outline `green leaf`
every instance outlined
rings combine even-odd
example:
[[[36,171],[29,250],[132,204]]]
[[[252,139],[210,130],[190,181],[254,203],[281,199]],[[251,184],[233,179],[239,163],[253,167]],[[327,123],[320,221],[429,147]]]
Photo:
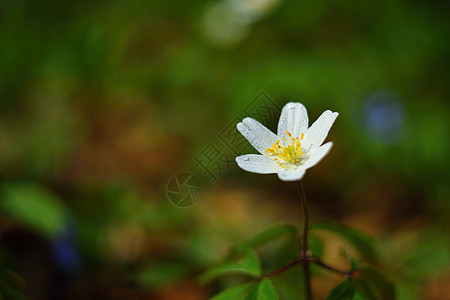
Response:
[[[245,300],[274,300],[279,299],[279,298],[271,282],[268,278],[264,278],[261,282],[257,283],[250,291],[245,298]]]
[[[318,257],[322,257],[324,249],[324,244],[322,240],[318,237],[314,235],[310,234],[308,238],[308,246],[313,256]]]
[[[228,256],[230,258],[243,253],[247,251],[247,249],[251,248],[255,248],[272,240],[286,235],[297,235],[298,233],[297,229],[293,226],[283,224],[285,225],[278,225],[270,227],[232,248]]]
[[[323,222],[319,223],[315,223],[310,226],[310,230],[314,230],[319,229],[330,231],[340,236],[353,246],[357,252],[358,252],[362,259],[371,263],[376,263],[378,259],[376,251],[374,247],[374,239],[366,234],[358,230],[345,226],[339,225],[335,223],[328,223]]]
[[[328,294],[327,300],[352,300],[355,294],[355,289],[352,283],[350,278],[346,278],[346,279],[330,291],[329,296]]]
[[[258,295],[257,300],[274,300],[279,299],[279,298],[271,282],[268,278],[265,278],[260,282],[258,290]]]
[[[352,300],[366,300],[366,298],[364,298],[356,289],[354,296]]]
[[[369,299],[391,300],[395,299],[395,290],[393,284],[382,274],[378,271],[372,268],[367,267],[363,267],[356,270],[352,276],[355,288],[366,298]]]
[[[350,252],[343,248],[340,248],[340,252],[342,256],[346,258],[350,263],[350,267],[352,271],[356,269],[359,265],[359,261],[352,256]]]
[[[206,282],[221,276],[233,274],[239,274],[248,275],[255,278],[261,276],[261,269],[260,262],[255,252],[251,250],[247,250],[247,252],[242,259],[238,262],[227,262],[206,272],[198,278],[202,282]]]
[[[395,299],[395,293],[393,285],[383,275],[373,268],[364,267],[353,271],[352,276],[346,279],[332,290],[331,290],[327,299],[332,300],[345,299],[360,300],[364,299],[369,300],[391,300]]]
[[[244,299],[245,300],[258,300],[258,294],[259,290],[260,282],[257,282],[250,290]]]
[[[2,201],[0,205],[5,212],[25,225],[47,236],[54,236],[63,230],[66,222],[66,211],[64,207],[57,197],[37,185],[20,183],[22,184],[5,184],[2,189]]]
[[[242,299],[248,291],[248,290],[252,288],[255,284],[254,282],[250,282],[252,283],[248,283],[241,285],[237,286],[228,288],[211,298],[211,300],[227,300],[234,299],[239,300],[237,299]]]

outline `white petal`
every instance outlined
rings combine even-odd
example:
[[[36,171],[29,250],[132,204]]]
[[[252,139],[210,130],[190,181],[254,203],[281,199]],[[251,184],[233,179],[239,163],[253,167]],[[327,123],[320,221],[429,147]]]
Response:
[[[265,150],[273,145],[272,144],[277,142],[278,137],[272,132],[263,125],[257,121],[251,118],[245,118],[242,122],[237,124],[237,128],[241,133],[250,143],[254,148],[262,154],[265,154]]]
[[[308,151],[310,150],[314,151],[314,148],[318,148],[322,144],[326,137],[331,127],[339,113],[328,110],[321,114],[321,115],[312,125],[307,131],[305,135],[304,139],[302,143],[302,147]]]
[[[301,168],[296,168],[298,169],[290,170],[283,170],[279,172],[278,173],[279,180],[280,179],[284,181],[294,181],[299,180],[303,177],[305,173],[305,169]]]
[[[303,168],[307,169],[312,167],[319,163],[329,152],[332,146],[332,142],[329,142],[310,153],[308,159],[306,160],[302,166]]]
[[[308,127],[308,117],[306,108],[300,103],[289,102],[285,105],[282,110],[278,124],[278,128],[277,132],[278,136],[283,137],[288,137],[285,131],[289,131],[292,135],[292,137],[300,137],[301,133],[305,133]]]
[[[250,172],[258,173],[263,174],[276,173],[282,168],[274,162],[275,161],[263,155],[252,154],[248,154],[236,157],[236,161],[240,168]]]

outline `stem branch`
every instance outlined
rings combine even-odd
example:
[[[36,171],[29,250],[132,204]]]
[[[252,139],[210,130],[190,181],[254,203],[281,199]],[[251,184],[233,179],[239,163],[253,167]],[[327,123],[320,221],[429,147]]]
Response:
[[[306,264],[304,263],[310,262],[314,263],[323,268],[328,270],[342,275],[349,276],[351,275],[351,271],[343,271],[336,268],[327,264],[318,258],[313,256],[309,256],[307,257],[299,257],[295,259],[287,264],[281,267],[280,268],[269,273],[264,274],[260,276],[260,280],[265,277],[269,277],[274,276],[285,271],[286,270],[300,263]]]
[[[347,276],[349,276],[351,275],[351,271],[343,271],[338,269],[323,262],[323,261],[316,257],[310,257],[309,261],[314,263],[330,271]]]
[[[262,275],[261,278],[266,277],[268,277],[276,275],[290,268],[295,265],[304,261],[304,258],[297,258],[286,265],[276,270],[266,274]]]

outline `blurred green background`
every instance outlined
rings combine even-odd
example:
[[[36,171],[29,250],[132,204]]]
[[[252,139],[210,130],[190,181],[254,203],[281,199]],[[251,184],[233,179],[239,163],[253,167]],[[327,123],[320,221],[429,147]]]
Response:
[[[398,299],[450,299],[450,255],[449,116],[450,22],[448,16],[450,5],[445,1],[326,1],[230,0],[208,1],[112,1],[0,0],[0,234],[0,299],[207,299],[230,284],[225,280],[202,286],[194,277],[221,260],[231,246],[274,223],[301,223],[296,184],[282,182],[274,175],[260,175],[244,172],[232,163],[213,181],[205,179],[193,159],[235,119],[245,117],[245,108],[264,91],[279,109],[288,101],[301,101],[308,109],[311,123],[327,108],[341,113],[327,138],[335,142],[333,150],[319,165],[308,172],[303,182],[314,219],[331,219],[365,231],[376,238],[381,259],[380,266],[392,279]],[[166,188],[171,178],[183,170],[200,178],[203,189],[200,199],[191,208],[179,208],[168,202]],[[328,291],[343,278],[326,274],[313,280],[313,290],[319,300],[325,298]],[[345,269],[348,265],[336,254],[340,242],[328,240],[326,260]],[[259,120],[275,132],[278,115],[270,121]],[[264,259],[271,262],[276,252]]]

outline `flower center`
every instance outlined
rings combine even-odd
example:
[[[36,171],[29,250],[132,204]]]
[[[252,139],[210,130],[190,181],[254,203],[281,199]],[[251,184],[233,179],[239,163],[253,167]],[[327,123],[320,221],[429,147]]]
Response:
[[[273,143],[273,146],[265,150],[268,156],[277,156],[273,159],[284,169],[287,165],[300,165],[300,158],[303,153],[301,146],[301,142],[305,136],[302,132],[301,138],[292,138],[290,131],[286,131],[286,133],[290,140],[289,140],[284,137],[282,138],[289,144],[286,146],[279,140],[275,143]]]

